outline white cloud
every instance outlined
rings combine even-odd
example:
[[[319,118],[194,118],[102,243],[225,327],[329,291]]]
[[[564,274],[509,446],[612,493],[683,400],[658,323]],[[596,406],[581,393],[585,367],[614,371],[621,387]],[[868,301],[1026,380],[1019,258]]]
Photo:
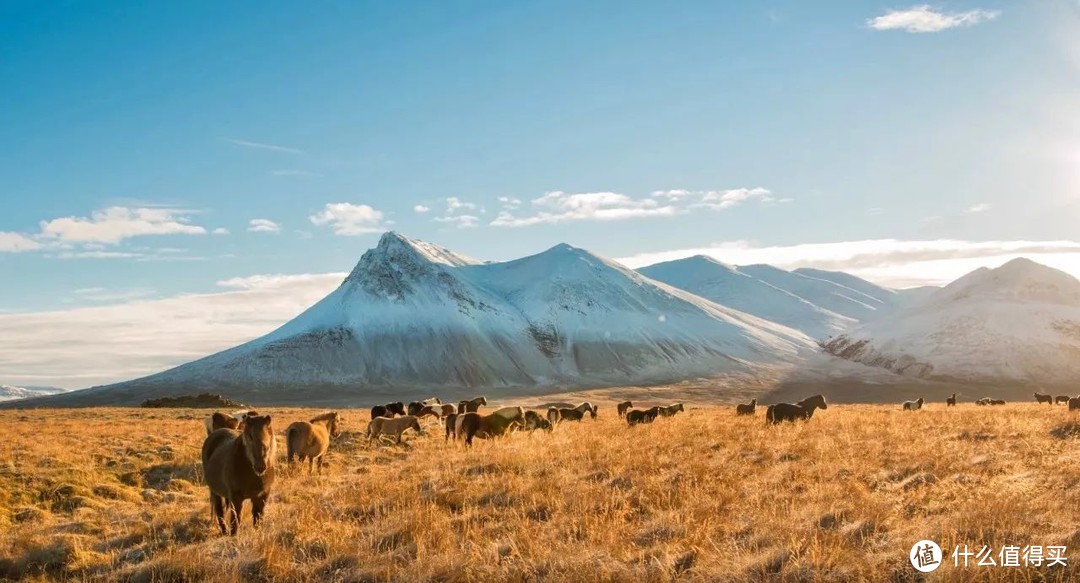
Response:
[[[478,226],[479,220],[478,216],[465,214],[467,215],[458,215],[437,217],[432,220],[438,222],[454,224],[459,228],[473,228]]]
[[[481,206],[474,203],[464,201],[457,197],[449,197],[445,199],[446,207],[442,215],[433,219],[436,222],[451,224],[455,225],[458,229],[467,228],[476,228],[479,224],[480,218],[475,213],[484,213],[485,211]]]
[[[504,196],[500,196],[497,200],[507,209],[514,209],[518,207],[522,204],[522,201],[519,199]]]
[[[413,207],[413,211],[420,214],[429,212],[432,209],[426,205],[418,204]]]
[[[39,243],[21,234],[12,232],[0,232],[0,252],[14,253],[37,250],[42,247]]]
[[[270,219],[257,218],[249,221],[249,225],[246,231],[260,233],[279,233],[281,229],[280,225]]]
[[[155,291],[149,288],[137,288],[113,290],[102,287],[76,289],[71,293],[78,299],[83,301],[106,302],[128,301],[147,297],[153,295]]]
[[[201,235],[207,232],[204,227],[191,224],[190,217],[194,212],[189,210],[170,208],[149,208],[110,207],[103,210],[94,211],[90,217],[65,217],[41,222],[41,237],[61,242],[84,243],[89,242],[114,244],[131,237],[154,235]]]
[[[867,25],[876,30],[903,30],[910,33],[933,33],[953,28],[971,26],[994,19],[1000,15],[1000,11],[979,9],[963,12],[947,13],[935,10],[930,5],[918,5],[904,10],[891,10],[882,15],[867,20]]]
[[[215,228],[212,232],[213,235],[227,235],[230,233],[228,229],[224,228]]]
[[[231,138],[220,138],[225,141],[241,147],[286,153],[297,154],[301,154],[305,152],[299,149],[271,144]]]
[[[219,284],[228,291],[199,294],[187,294],[161,299],[129,301],[113,305],[85,307],[48,312],[0,314],[0,378],[9,383],[53,385],[68,388],[77,388],[129,379],[159,371],[241,343],[269,332],[298,314],[338,286],[346,274],[265,275],[230,279]],[[106,291],[84,291],[87,296]]]
[[[807,267],[844,271],[884,285],[900,287],[946,283],[980,266],[996,266],[1010,259],[1022,256],[1080,276],[1080,241],[974,241],[943,239],[933,240],[908,240],[880,239],[783,246],[759,246],[747,241],[735,241],[716,243],[705,247],[646,253],[620,258],[621,262],[634,268],[697,255],[706,255],[728,263],[739,265],[766,263],[787,269]]]
[[[350,236],[381,232],[394,222],[384,219],[384,214],[368,205],[362,204],[358,205],[350,203],[330,203],[325,205],[323,211],[309,217],[310,221],[317,226],[329,225],[336,234]]]
[[[992,204],[988,203],[979,203],[971,206],[965,210],[965,214],[975,214],[984,212],[989,210],[992,208]]]
[[[635,199],[623,194],[611,192],[581,193],[568,193],[560,191],[552,191],[529,202],[534,212],[528,216],[517,216],[512,209],[504,208],[490,224],[494,226],[515,227],[593,220],[600,221],[610,221],[653,216],[671,216],[679,213],[680,209],[673,205],[659,202],[655,198]]]

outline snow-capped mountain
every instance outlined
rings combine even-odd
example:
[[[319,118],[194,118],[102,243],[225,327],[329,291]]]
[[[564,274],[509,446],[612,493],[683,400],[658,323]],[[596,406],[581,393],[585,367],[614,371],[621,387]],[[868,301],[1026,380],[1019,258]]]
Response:
[[[861,324],[825,344],[826,351],[836,356],[871,366],[884,368],[907,377],[986,383],[1021,383],[1029,385],[1055,385],[1075,387],[1080,378],[1080,281],[1065,273],[1025,259],[1015,259],[995,269],[981,268],[938,290],[927,293],[921,299],[872,321]]]
[[[838,334],[857,322],[856,319],[827,310],[791,292],[744,272],[740,269],[708,257],[700,255],[683,259],[661,263],[642,268],[638,271],[646,276],[692,293],[722,305],[799,330],[814,338],[822,340]],[[832,293],[841,293],[840,287],[818,286],[830,289]],[[759,271],[762,266],[752,266]],[[864,281],[869,286],[874,285]]]
[[[880,298],[832,281],[796,272],[784,270],[770,265],[759,264],[739,267],[739,271],[781,289],[789,292],[814,304],[819,307],[855,320],[862,321],[877,317],[891,308],[893,304],[884,298]]]
[[[134,403],[151,396],[213,390],[250,403],[351,402],[377,392],[403,394],[460,389],[491,388],[512,391],[544,386],[595,386],[672,381],[795,361],[814,349],[814,340],[801,332],[715,303],[650,279],[616,263],[564,244],[537,255],[503,263],[480,263],[437,246],[388,232],[367,252],[337,290],[270,334],[236,347],[149,377],[51,399],[50,404]]]
[[[66,392],[66,390],[61,388],[46,386],[24,386],[0,385],[0,401],[10,401],[42,396],[58,394]]]

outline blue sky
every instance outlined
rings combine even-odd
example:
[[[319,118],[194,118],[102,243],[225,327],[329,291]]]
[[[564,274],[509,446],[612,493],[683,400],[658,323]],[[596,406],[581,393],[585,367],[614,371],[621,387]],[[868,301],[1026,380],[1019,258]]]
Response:
[[[346,272],[387,227],[484,259],[508,259],[566,242],[633,263],[703,251],[736,263],[748,259],[846,268],[894,286],[939,281],[975,265],[1023,252],[1063,267],[1080,266],[1076,246],[1080,193],[1080,5],[1074,0],[1020,2],[986,1],[919,5],[884,2],[390,2],[264,3],[4,2],[0,10],[0,189],[4,211],[0,216],[0,311],[23,315],[232,290],[221,282],[272,274],[299,276]],[[871,248],[874,261],[844,261]]]

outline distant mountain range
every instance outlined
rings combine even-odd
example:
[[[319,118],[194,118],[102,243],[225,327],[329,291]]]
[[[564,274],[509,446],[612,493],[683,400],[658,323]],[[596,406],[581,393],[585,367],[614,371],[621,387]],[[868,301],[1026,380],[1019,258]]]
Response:
[[[385,234],[332,293],[271,333],[241,345],[145,378],[75,392],[31,399],[19,404],[48,406],[135,404],[147,398],[212,391],[252,404],[353,404],[437,393],[446,397],[483,390],[505,396],[594,387],[667,383],[729,375],[800,375],[816,388],[832,383],[947,382],[1064,384],[1080,382],[1080,282],[1064,273],[1021,259],[994,270],[980,269],[943,288],[891,290],[845,273],[810,269],[784,270],[767,265],[733,266],[700,255],[634,270],[576,247],[561,244],[539,254],[508,262],[483,263],[435,245],[392,233]]]

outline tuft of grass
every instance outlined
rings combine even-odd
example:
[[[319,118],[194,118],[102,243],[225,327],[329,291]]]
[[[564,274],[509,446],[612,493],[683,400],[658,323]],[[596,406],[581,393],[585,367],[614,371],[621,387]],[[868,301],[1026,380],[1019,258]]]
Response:
[[[552,433],[518,434],[466,448],[431,431],[399,445],[368,443],[361,435],[368,413],[345,410],[345,431],[332,445],[323,475],[309,475],[303,468],[281,466],[264,524],[253,530],[247,508],[238,538],[221,537],[212,523],[199,457],[204,434],[200,411],[163,409],[0,411],[0,579],[140,581],[561,581],[922,580],[906,561],[913,542],[934,539],[946,550],[946,563],[932,577],[942,580],[1075,580],[1077,568],[954,568],[948,555],[956,545],[1080,545],[1080,433],[1071,429],[1080,418],[1062,409],[1013,404],[1003,408],[929,406],[915,413],[874,405],[832,405],[807,423],[766,426],[761,418],[736,417],[730,408],[703,407],[633,428],[611,414],[614,403],[601,403],[601,418],[562,424]],[[279,433],[292,421],[312,417],[313,410],[259,408],[273,414]]]

